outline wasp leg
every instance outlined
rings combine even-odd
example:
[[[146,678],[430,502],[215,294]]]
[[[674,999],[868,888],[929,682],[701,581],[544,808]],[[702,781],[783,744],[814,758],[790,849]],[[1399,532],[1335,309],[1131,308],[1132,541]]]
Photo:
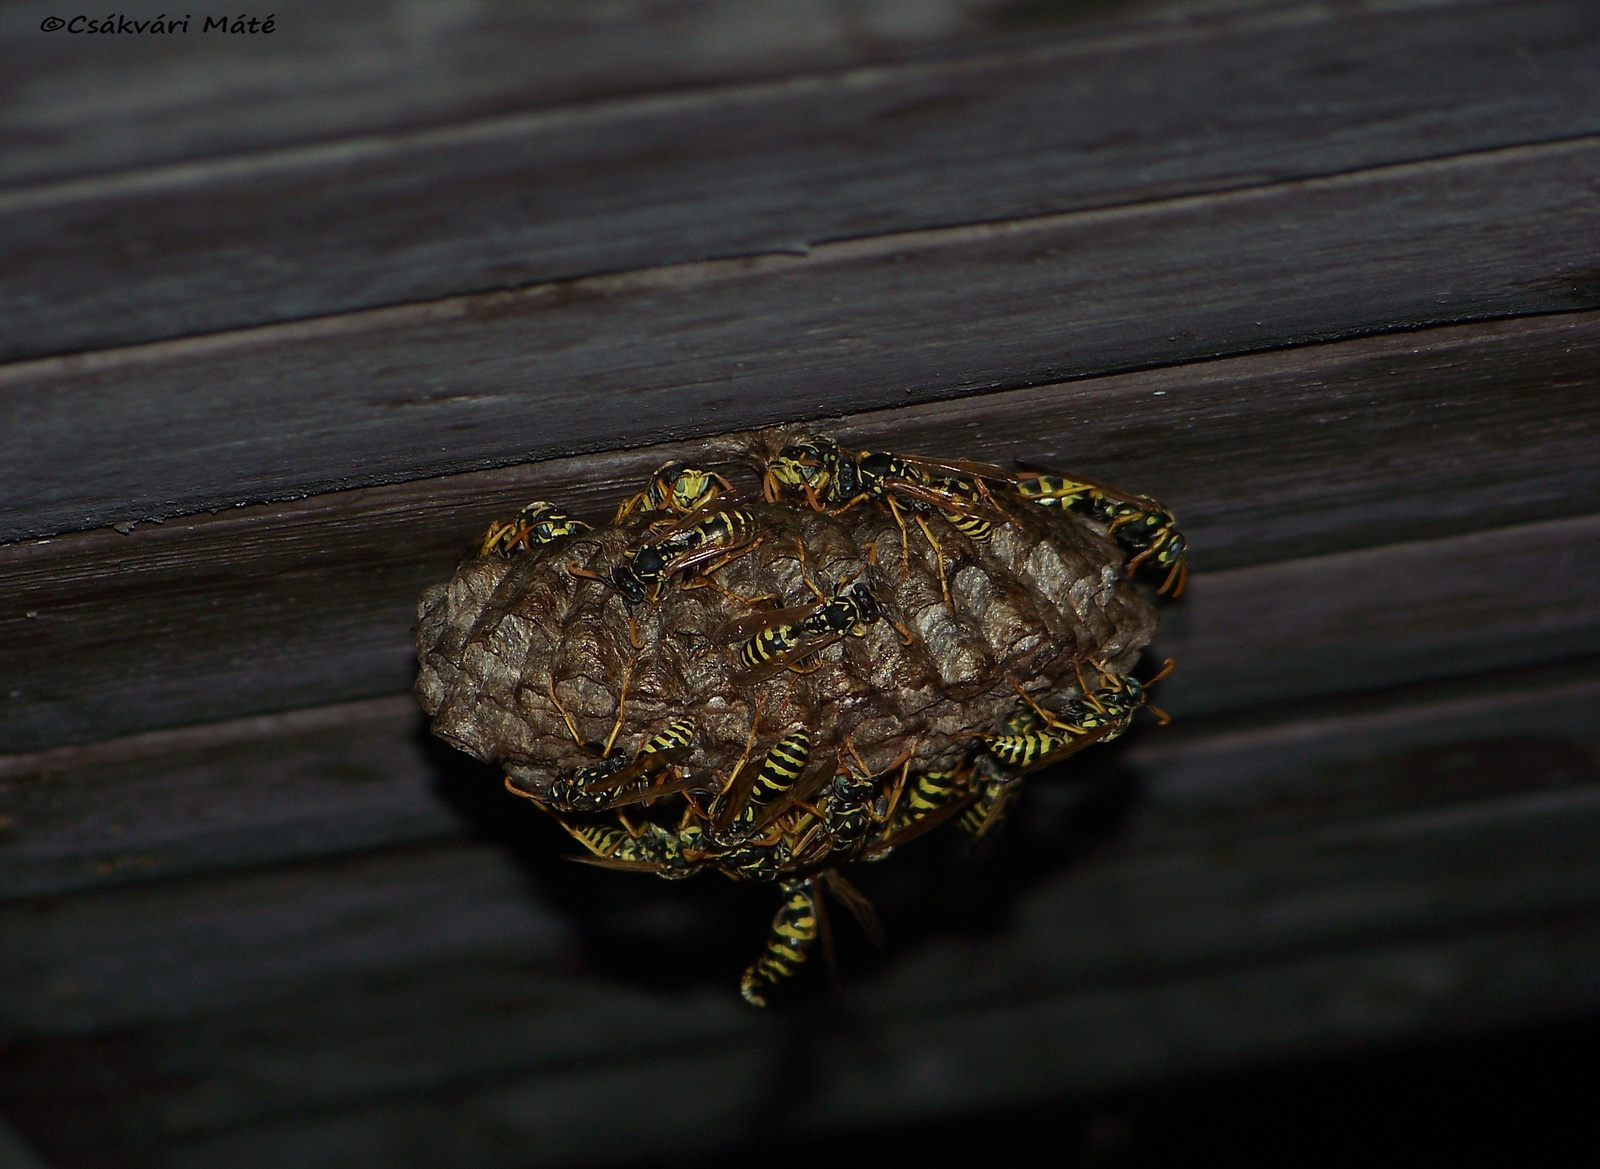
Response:
[[[634,663],[630,660],[626,668],[618,697],[618,703],[615,723],[607,740],[602,754],[603,758],[609,756],[616,739],[624,722],[625,706],[627,692],[633,670]]]
[[[943,598],[947,607],[953,615],[956,611],[948,587],[946,562],[943,556],[942,549],[925,520],[917,515],[916,521],[926,537],[936,556],[937,569]]]
[[[807,561],[805,545],[803,539],[797,538],[796,544],[799,569],[802,580],[805,585],[814,595],[819,603],[826,604],[831,599],[812,579],[807,570]]]
[[[909,576],[909,536],[898,506],[893,497],[885,497],[891,513],[899,529],[902,539],[902,578]]]
[[[1074,658],[1073,664],[1076,677],[1080,690],[1082,700],[1102,715],[1106,714],[1106,709],[1083,678],[1079,658]],[[1110,676],[1103,666],[1098,662],[1094,662],[1095,667],[1100,673],[1102,682]]]
[[[1158,594],[1166,594],[1170,591],[1170,596],[1176,600],[1182,594],[1187,576],[1187,566],[1183,558],[1175,561],[1165,580],[1158,590]],[[1176,588],[1172,587],[1176,579]]]
[[[764,1008],[768,1003],[761,991],[790,976],[805,961],[818,933],[817,895],[815,879],[810,877],[782,883],[784,900],[773,919],[764,952],[744,973],[740,985],[742,997],[753,1005]]]
[[[555,693],[553,675],[547,675],[547,691],[553,705],[563,719],[575,743],[580,747],[584,747],[585,745],[576,728],[573,719],[560,702]]]
[[[909,766],[914,750],[907,753],[900,767],[900,774],[888,799],[888,804],[883,817],[884,822],[891,822],[906,785],[909,774]]]
[[[1041,720],[1048,725],[1061,726],[1058,718],[1035,701],[1014,678],[1008,677],[1008,681],[1016,692]],[[1080,685],[1082,685],[1082,680],[1080,675]]]

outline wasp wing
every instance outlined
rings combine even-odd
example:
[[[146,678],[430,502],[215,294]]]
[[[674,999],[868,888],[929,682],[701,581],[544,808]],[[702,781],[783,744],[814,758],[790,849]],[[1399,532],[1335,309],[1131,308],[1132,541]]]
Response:
[[[686,758],[692,751],[692,746],[687,745],[659,751],[642,752],[626,767],[617,773],[583,784],[585,792],[603,792],[622,786],[651,772],[664,769]]]
[[[818,875],[819,882],[842,904],[850,911],[874,945],[883,946],[885,939],[884,932],[874,906],[858,889],[836,870],[828,869]]]
[[[566,854],[565,859],[576,863],[617,870],[658,873],[672,871],[672,866],[658,862],[617,860],[617,859]]]
[[[954,801],[894,832],[887,834],[865,851],[864,858],[869,860],[883,855],[893,848],[898,847],[930,831],[970,805],[977,797],[977,793],[973,792],[959,800]]]
[[[730,679],[735,685],[749,685],[759,683],[775,676],[783,670],[811,655],[827,648],[845,637],[845,631],[835,631],[815,638],[805,640],[790,648],[773,655],[766,661],[736,674]]]
[[[765,630],[780,624],[794,624],[810,616],[823,606],[823,602],[815,600],[802,605],[781,609],[757,611],[730,622],[722,628],[718,636],[727,640],[745,640]]]

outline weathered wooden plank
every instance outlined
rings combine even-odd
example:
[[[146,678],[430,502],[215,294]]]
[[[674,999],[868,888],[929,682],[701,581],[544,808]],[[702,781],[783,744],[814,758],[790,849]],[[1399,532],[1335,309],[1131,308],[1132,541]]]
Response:
[[[1593,1007],[1600,863],[1591,844],[1600,814],[1593,671],[1557,673],[1256,728],[1155,734],[1127,755],[1146,777],[1148,798],[1112,846],[1009,893],[989,880],[985,919],[1013,921],[998,939],[903,942],[883,977],[851,972],[849,1043],[822,1037],[805,1086],[778,1079],[777,1035],[718,983],[712,990],[625,989],[601,972],[572,973],[522,926],[505,930],[506,886],[469,852],[437,849],[200,882],[155,885],[0,910],[11,953],[2,969],[11,1024],[33,1034],[12,1042],[0,1067],[0,1101],[54,1152],[94,1117],[99,1142],[142,1133],[177,1164],[231,1162],[233,1147],[270,1149],[305,1164],[409,1137],[421,1165],[500,1157],[471,1143],[491,1116],[517,1138],[495,1148],[578,1148],[592,1107],[613,1107],[643,1067],[734,1060],[738,1073],[705,1091],[735,1102],[718,1137],[733,1142],[751,1122],[802,1132],[999,1103],[1408,1034],[1515,1023]],[[886,911],[893,922],[928,889],[894,881]],[[669,1144],[693,1139],[666,1121],[653,1131]],[[767,1083],[783,1097],[777,1117],[763,1117]],[[1429,772],[1429,750],[1442,743],[1454,758]],[[1025,808],[1007,833],[1036,832]],[[628,878],[570,869],[573,881]],[[549,913],[525,901],[521,920]]]
[[[777,10],[757,0],[681,0],[635,4],[623,11],[583,5],[470,5],[421,9],[387,0],[350,0],[281,13],[270,36],[204,34],[204,15],[173,36],[57,32],[41,36],[40,22],[65,11],[41,0],[13,5],[0,37],[8,84],[0,94],[0,182],[11,184],[431,124],[507,110],[773,74],[795,69],[847,66],[1010,31],[994,0],[955,3],[854,0]],[[1165,3],[1158,17],[1208,5]]]
[[[10,1032],[42,1029],[89,1031],[163,1018],[188,1018],[240,1002],[283,999],[352,970],[372,972],[474,954],[534,971],[563,965],[573,954],[565,923],[537,902],[502,856],[488,847],[449,842],[434,847],[359,855],[289,868],[148,885],[58,901],[47,897],[8,904],[0,913],[6,920],[0,1026]]]
[[[1437,1036],[1590,1014],[1600,1001],[1600,919],[1592,911],[1571,918],[1440,941],[1409,940],[1250,968],[1208,971],[1182,981],[1141,979],[1022,1002],[985,1004],[962,1016],[905,1013],[863,1040],[837,1039],[823,1046],[817,1096],[800,1107],[797,1127],[836,1128],[976,1109],[1255,1062],[1342,1049],[1423,1033]]]
[[[1593,1008],[1600,933],[1591,920],[1295,959],[1275,965],[1077,991],[1057,998],[890,1026],[854,1019],[845,1039],[824,1031],[809,1075],[784,1083],[769,1045],[735,1042],[547,1073],[493,1075],[477,1081],[226,1126],[216,1115],[235,1101],[207,1086],[214,1064],[171,1062],[200,1081],[158,1080],[168,1052],[49,1050],[34,1065],[30,1134],[68,1166],[84,1153],[84,1120],[96,1121],[95,1164],[107,1164],[113,1150],[138,1149],[139,1163],[177,1166],[376,1163],[403,1166],[595,1163],[599,1155],[624,1161],[726,1149],[757,1135],[772,1140],[934,1115],[949,1118],[1065,1092],[1094,1092],[1135,1083],[1430,1034],[1459,1034],[1565,1018]],[[684,1108],[685,1085],[704,1106]],[[15,1074],[5,1086],[16,1100]]]
[[[855,1021],[846,1038],[823,1032],[817,1068],[770,1104],[760,1091],[777,1078],[773,1057],[753,1045],[720,1047],[601,1069],[579,1068],[556,1075],[507,1076],[398,1099],[365,1101],[338,1111],[282,1116],[232,1129],[206,1126],[206,1100],[197,1101],[202,1123],[191,1127],[180,1103],[145,1098],[134,1115],[112,1113],[126,1142],[144,1135],[139,1150],[162,1165],[346,1164],[363,1161],[402,1166],[594,1163],[602,1155],[620,1162],[727,1148],[757,1135],[768,1141],[916,1117],[954,1117],[1067,1091],[1088,1092],[1166,1077],[1441,1032],[1458,1034],[1563,1018],[1593,1007],[1599,941],[1592,921],[1299,959],[1266,968],[1204,973],[1186,980],[1080,991],[1058,999],[885,1029]],[[68,1153],[92,1095],[83,1091],[77,1112],[34,1118],[35,1129],[54,1138],[52,1152]],[[714,1113],[682,1106],[683,1084]],[[71,1068],[89,1085],[95,1066]]]
[[[1181,658],[1184,667],[1163,685],[1162,701],[1178,712],[1193,713],[1416,682],[1600,652],[1600,600],[1592,586],[1600,569],[1600,517],[1584,517],[1196,576],[1183,605],[1168,609],[1151,653]]]
[[[845,418],[827,427],[860,443],[1008,463],[1015,457],[1044,459],[1165,500],[1179,512],[1200,571],[1600,510],[1600,405],[1590,353],[1600,341],[1600,315],[1584,314],[1458,327],[1260,355]],[[0,548],[0,678],[0,741],[12,751],[399,691],[410,685],[412,606],[424,587],[443,577],[489,520],[542,496],[599,520],[659,462],[698,451],[694,444],[568,459],[174,521],[121,535],[108,531]]]
[[[1293,343],[1466,319],[1588,308],[1600,305],[1592,176],[1600,160],[1600,139],[1584,139],[1149,204],[821,245],[808,254],[688,265],[0,367],[0,423],[8,430],[0,536],[13,538],[624,445],[775,420],[894,405]]]
[[[420,735],[421,716],[408,696],[143,735],[82,747],[0,757],[0,900],[44,896],[250,864],[281,862],[458,836],[465,823],[450,801],[459,790],[476,790],[480,802],[500,808],[492,774]],[[1361,699],[1297,706],[1234,727],[1226,720],[1189,720],[1143,738],[1117,756],[1140,777],[1150,808],[1129,831],[1141,850],[1200,849],[1237,830],[1236,818],[1247,811],[1258,835],[1425,808],[1435,801],[1481,795],[1466,785],[1467,770],[1493,795],[1515,794],[1549,781],[1540,761],[1577,766],[1567,745],[1592,741],[1600,724],[1600,685],[1589,668],[1557,668],[1466,684],[1437,684]],[[1501,773],[1475,764],[1474,744],[1491,725],[1528,757]],[[507,835],[525,833],[537,823],[519,802],[501,811]],[[556,847],[560,841],[535,832],[533,848]],[[1435,755],[1455,767],[1439,776]],[[1533,745],[1543,738],[1556,755]]]
[[[213,868],[239,866],[459,835],[463,826],[434,789],[439,777],[428,750],[422,714],[409,695],[118,740],[99,745],[0,758],[0,899],[39,895]]]
[[[1180,715],[1446,678],[1466,672],[1518,668],[1600,651],[1600,617],[1592,584],[1600,565],[1600,519],[1588,516],[1212,573],[1195,573],[1183,602],[1167,607],[1154,652],[1181,660],[1180,672],[1163,685],[1162,703]],[[53,598],[50,608],[12,614],[3,626],[13,670],[5,707],[7,745],[26,750],[74,739],[89,741],[123,731],[406,689],[413,676],[410,635],[414,599],[428,575],[377,605],[364,585],[357,605],[299,609],[306,619],[291,625],[281,618],[300,590],[325,583],[300,566],[315,562],[323,549],[300,547],[299,562],[277,561],[274,576],[217,565],[218,579],[203,582],[203,602],[181,608],[169,604],[170,589],[196,586],[190,562],[152,558],[146,579],[117,578],[124,603],[140,588],[149,600],[99,615],[107,565],[95,564],[76,582],[51,578],[34,586]],[[407,550],[379,549],[350,575],[375,575],[397,562],[416,571]],[[308,517],[341,540],[335,512]],[[12,603],[35,603],[24,589]]]
[[[1253,765],[1243,782],[1197,801],[1183,771],[1218,748],[1204,736],[1143,761],[1150,798],[1095,857],[1067,844],[1073,788],[1043,781],[1002,841],[1011,852],[952,878],[945,853],[967,855],[957,840],[929,844],[856,875],[902,938],[885,976],[853,976],[851,1000],[873,1017],[953,1010],[1019,994],[1022,985],[1091,986],[1131,976],[1270,960],[1275,955],[1600,908],[1600,773],[1594,752],[1596,691],[1592,673],[1494,700],[1487,695],[1256,731],[1254,747],[1222,743]],[[0,906],[7,956],[0,968],[0,1008],[11,1031],[88,1033],[205,1018],[293,998],[347,979],[364,988],[376,974],[410,986],[405,970],[430,969],[421,981],[442,987],[481,969],[524,971],[537,1008],[585,1014],[591,1007],[566,984],[580,951],[589,955],[594,993],[671,1001],[672,962],[638,963],[673,935],[695,950],[696,983],[722,989],[708,1000],[735,1009],[726,978],[764,927],[770,889],[739,889],[713,878],[677,886],[562,864],[560,830],[530,814],[525,832],[535,884],[527,888],[495,850],[451,842],[251,872],[143,884]],[[977,945],[944,916],[975,889],[985,894],[985,925],[1012,922],[1002,935]],[[1301,753],[1264,784],[1278,740],[1299,737]],[[486,824],[506,820],[506,809],[491,801],[478,814]],[[614,984],[624,967],[628,980],[656,988],[625,992]],[[1440,767],[1429,752],[1443,745],[1454,759]],[[1033,851],[1050,858],[1018,866],[1016,856]],[[1282,814],[1284,801],[1302,803],[1300,817]],[[1543,729],[1548,749],[1528,750]]]
[[[1200,964],[1169,972],[1130,965],[1117,979],[1048,987],[1024,971],[1024,993],[975,999],[963,1010],[851,1010],[845,1033],[819,1028],[804,1081],[780,1080],[781,1046],[772,1026],[681,1002],[621,1003],[615,1022],[583,1037],[616,1043],[608,1058],[529,1060],[529,1052],[584,1032],[581,1012],[601,1005],[580,987],[522,987],[508,974],[464,984],[446,972],[420,971],[410,985],[373,983],[362,997],[345,991],[259,1013],[101,1036],[35,1038],[12,1044],[0,1074],[0,1097],[34,1123],[29,1135],[54,1152],[90,1117],[101,1122],[101,1138],[139,1134],[169,1150],[170,1164],[234,1163],[232,1148],[258,1149],[301,1164],[340,1163],[356,1146],[389,1150],[405,1135],[416,1164],[461,1163],[460,1148],[498,1114],[494,1135],[516,1134],[516,1152],[470,1145],[472,1163],[525,1163],[529,1145],[569,1154],[592,1140],[592,1109],[615,1109],[645,1066],[668,1067],[700,1084],[707,1096],[734,1102],[711,1143],[733,1143],[755,1125],[768,1132],[811,1132],[940,1112],[946,1115],[1068,1091],[1087,1091],[1247,1062],[1354,1046],[1421,1032],[1436,1034],[1546,1020],[1593,1009],[1600,992],[1595,960],[1600,933],[1592,910],[1545,920],[1279,955],[1266,962]],[[693,1139],[674,1122],[651,1129],[668,1148]],[[706,1082],[695,1073],[707,1058],[733,1074]]]
[[[721,90],[645,97],[223,161],[19,190],[0,200],[0,317],[9,323],[0,357],[11,359],[146,341],[594,274],[769,252],[793,252],[827,240],[1072,211],[1600,132],[1600,22],[1590,4],[1550,0],[1382,13],[1336,6],[1211,25],[1156,26],[1142,35],[1035,42],[1006,51]],[[964,13],[948,8],[933,23],[960,24]],[[149,100],[128,107],[147,116]]]

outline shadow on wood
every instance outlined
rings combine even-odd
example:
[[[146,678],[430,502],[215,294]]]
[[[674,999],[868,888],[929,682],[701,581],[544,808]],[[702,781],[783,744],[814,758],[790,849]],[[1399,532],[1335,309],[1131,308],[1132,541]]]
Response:
[[[498,772],[427,736],[423,750],[437,770],[436,791],[481,840],[500,846],[537,888],[540,903],[560,914],[576,939],[590,971],[603,978],[657,992],[702,988],[732,993],[739,974],[759,953],[779,897],[776,884],[734,882],[712,872],[676,882],[573,863],[582,848],[530,802],[505,791]],[[1081,756],[1031,776],[1018,803],[1000,829],[978,844],[951,824],[910,843],[879,864],[852,864],[844,872],[874,902],[888,938],[882,949],[874,949],[842,906],[829,905],[841,979],[846,984],[871,975],[938,937],[988,938],[1007,930],[1011,909],[1030,889],[1070,867],[1117,833],[1138,800],[1139,781],[1114,748]],[[773,1001],[810,1014],[828,1013],[832,996],[819,947],[795,983],[781,988]]]

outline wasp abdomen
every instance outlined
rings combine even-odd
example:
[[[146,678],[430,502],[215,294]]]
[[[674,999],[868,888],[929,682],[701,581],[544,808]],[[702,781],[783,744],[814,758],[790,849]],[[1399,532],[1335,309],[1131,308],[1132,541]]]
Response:
[[[774,917],[765,950],[759,959],[746,970],[741,980],[741,993],[745,1000],[756,1006],[767,1005],[760,990],[792,975],[805,960],[818,932],[818,922],[815,903],[814,881],[808,879],[784,884],[784,900]]]

